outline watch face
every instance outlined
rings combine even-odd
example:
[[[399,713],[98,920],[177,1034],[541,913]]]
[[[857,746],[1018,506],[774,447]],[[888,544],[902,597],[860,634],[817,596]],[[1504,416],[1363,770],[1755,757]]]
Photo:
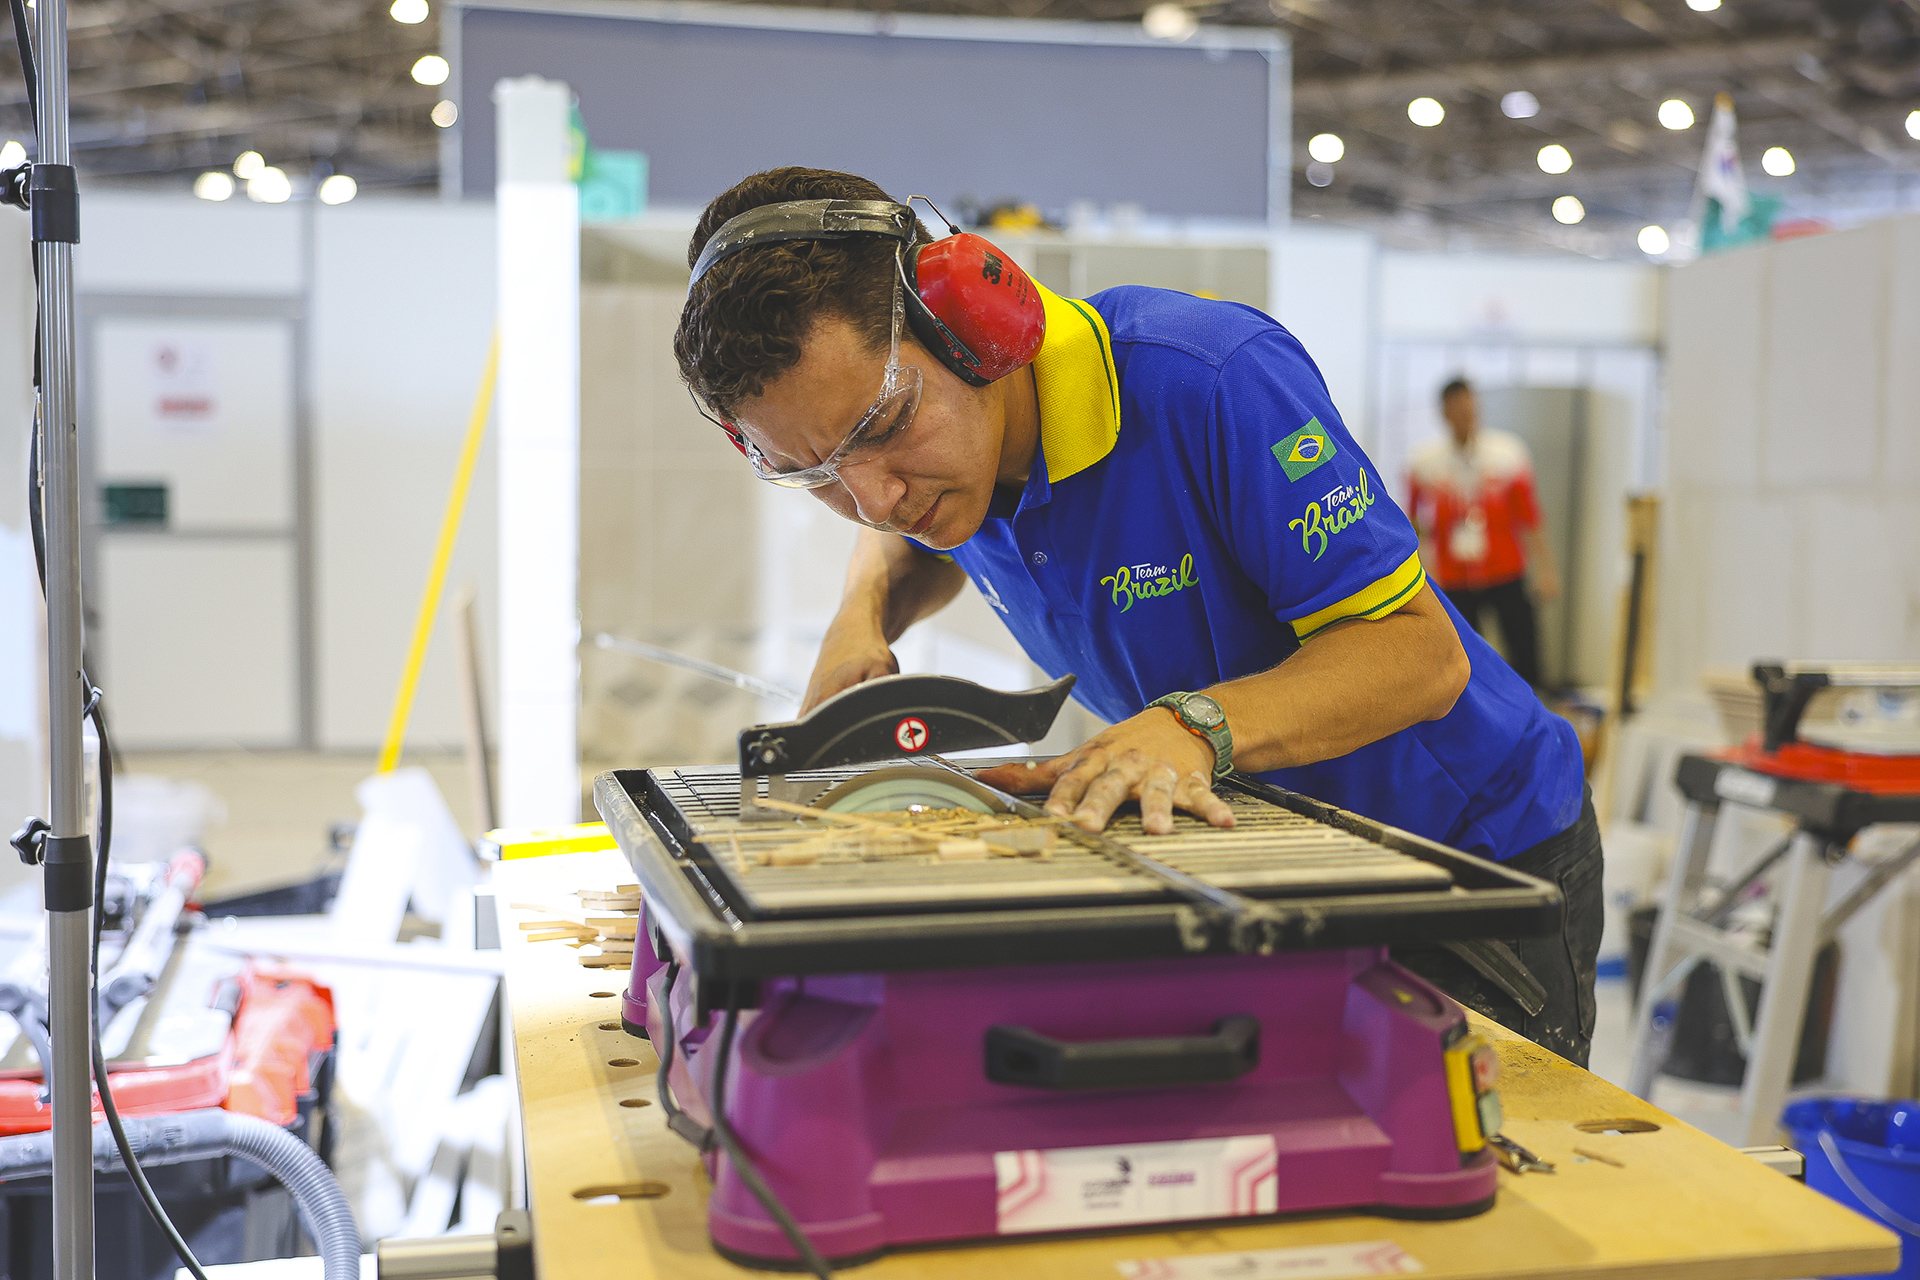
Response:
[[[1223,710],[1216,701],[1205,695],[1196,694],[1185,699],[1182,708],[1187,719],[1197,727],[1207,730],[1216,728],[1224,724],[1226,718]]]

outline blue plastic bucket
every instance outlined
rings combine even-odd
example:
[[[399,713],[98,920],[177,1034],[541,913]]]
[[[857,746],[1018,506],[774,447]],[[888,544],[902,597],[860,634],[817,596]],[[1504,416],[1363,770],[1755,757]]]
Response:
[[[1920,1280],[1920,1102],[1823,1098],[1794,1101],[1783,1112],[1782,1123],[1806,1161],[1806,1185],[1901,1234],[1901,1264],[1895,1272],[1875,1274]]]

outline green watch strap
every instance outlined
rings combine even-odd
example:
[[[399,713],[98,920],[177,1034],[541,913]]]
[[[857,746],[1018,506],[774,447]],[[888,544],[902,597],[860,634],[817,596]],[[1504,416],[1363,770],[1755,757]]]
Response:
[[[1171,711],[1185,728],[1208,741],[1215,751],[1214,777],[1222,777],[1232,771],[1233,739],[1223,710],[1215,700],[1203,694],[1182,691],[1168,694],[1149,703],[1148,707],[1165,707]],[[1188,704],[1191,699],[1202,699],[1217,714],[1213,717],[1203,718],[1190,711]],[[1209,718],[1216,719],[1215,723],[1209,724],[1204,721]]]

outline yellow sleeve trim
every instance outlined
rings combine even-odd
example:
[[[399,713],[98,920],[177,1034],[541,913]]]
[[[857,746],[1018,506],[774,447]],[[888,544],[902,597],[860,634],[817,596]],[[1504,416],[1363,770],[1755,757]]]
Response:
[[[1290,621],[1298,640],[1303,642],[1335,623],[1357,618],[1377,621],[1404,605],[1425,585],[1426,579],[1416,552],[1391,573],[1350,596],[1307,617]]]

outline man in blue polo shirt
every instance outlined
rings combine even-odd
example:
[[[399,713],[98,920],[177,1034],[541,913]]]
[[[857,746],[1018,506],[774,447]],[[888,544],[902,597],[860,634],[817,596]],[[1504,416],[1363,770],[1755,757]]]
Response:
[[[1568,904],[1560,935],[1510,942],[1547,991],[1547,1007],[1529,1016],[1506,991],[1443,950],[1416,950],[1397,957],[1487,1015],[1584,1064],[1593,1027],[1593,976],[1600,929],[1600,847],[1576,738],[1424,579],[1415,532],[1344,425],[1314,364],[1293,335],[1252,307],[1127,286],[1076,302],[1037,288],[1045,332],[1028,363],[982,386],[901,328],[906,259],[929,237],[904,214],[906,246],[876,233],[754,237],[786,201],[887,201],[877,186],[851,175],[791,168],[751,176],[708,206],[689,249],[696,276],[675,342],[683,377],[764,479],[809,491],[838,513],[865,526],[807,694],[809,704],[896,668],[889,643],[972,581],[1041,668],[1079,676],[1075,696],[1113,725],[1080,748],[1043,765],[983,775],[1006,788],[1048,793],[1047,808],[1096,830],[1131,800],[1150,830],[1169,830],[1175,808],[1222,826],[1233,821],[1211,780],[1230,767],[1559,883]]]

